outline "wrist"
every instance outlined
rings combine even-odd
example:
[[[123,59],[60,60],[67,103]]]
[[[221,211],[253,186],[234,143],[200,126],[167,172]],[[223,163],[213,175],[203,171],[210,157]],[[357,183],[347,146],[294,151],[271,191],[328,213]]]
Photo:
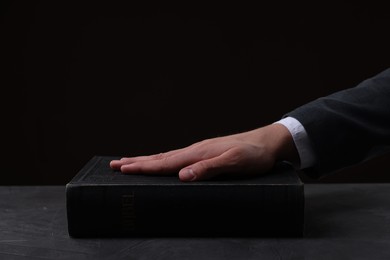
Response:
[[[295,165],[299,165],[299,155],[297,150],[292,136],[288,129],[284,125],[280,124],[271,124],[258,129],[254,130],[250,132],[256,143],[263,144],[265,148],[275,162],[283,161],[287,161]]]
[[[275,150],[276,148],[276,157],[277,161],[287,161],[291,162],[294,166],[299,164],[299,154],[294,142],[293,138],[290,132],[284,125],[278,124],[273,124],[272,127],[275,132],[275,136],[276,140],[275,141],[276,145]]]

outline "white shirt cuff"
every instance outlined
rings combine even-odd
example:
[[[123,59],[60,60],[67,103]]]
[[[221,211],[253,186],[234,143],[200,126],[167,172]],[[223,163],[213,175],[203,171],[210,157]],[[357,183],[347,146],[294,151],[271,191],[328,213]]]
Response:
[[[300,165],[297,167],[295,164],[294,167],[301,169],[308,168],[315,165],[316,161],[316,157],[310,140],[305,129],[301,123],[296,119],[292,117],[287,117],[275,122],[284,125],[289,131],[292,136],[294,142],[300,158]]]

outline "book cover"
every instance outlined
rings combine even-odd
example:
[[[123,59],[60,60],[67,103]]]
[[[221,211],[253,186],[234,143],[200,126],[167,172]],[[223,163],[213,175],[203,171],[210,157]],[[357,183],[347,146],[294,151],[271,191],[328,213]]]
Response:
[[[303,236],[304,226],[304,187],[296,171],[288,164],[280,163],[269,173],[248,178],[218,178],[206,181],[190,182],[181,182],[177,175],[164,176],[156,175],[129,175],[113,170],[109,167],[109,162],[118,157],[100,156],[95,156],[82,168],[66,186],[66,198],[68,229],[70,236],[74,237],[133,236],[281,236]]]

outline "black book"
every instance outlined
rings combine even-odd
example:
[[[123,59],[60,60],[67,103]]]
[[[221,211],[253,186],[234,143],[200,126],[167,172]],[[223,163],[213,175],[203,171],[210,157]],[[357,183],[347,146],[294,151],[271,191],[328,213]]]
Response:
[[[173,176],[128,175],[110,169],[109,162],[116,157],[94,156],[66,186],[66,196],[68,228],[71,237],[136,236],[302,236],[304,224],[304,192],[303,185],[296,171],[288,164],[280,163],[269,173],[249,178],[217,178],[212,180],[193,182],[181,182],[177,175]]]

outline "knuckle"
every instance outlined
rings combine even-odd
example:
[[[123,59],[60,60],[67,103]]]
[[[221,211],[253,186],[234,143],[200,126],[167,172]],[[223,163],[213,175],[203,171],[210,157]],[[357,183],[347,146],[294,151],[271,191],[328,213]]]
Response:
[[[198,173],[204,175],[202,174],[206,174],[216,168],[213,162],[209,161],[208,162],[202,161],[200,161],[197,165],[197,171]]]
[[[164,172],[168,170],[169,168],[169,160],[168,158],[170,157],[161,157],[159,160],[159,164],[158,171]]]
[[[166,153],[161,153],[154,155],[154,158],[152,159],[160,160],[164,158],[165,154]]]
[[[205,162],[201,161],[197,163],[197,170],[198,172],[202,172],[206,170],[208,168]]]
[[[235,165],[239,163],[243,159],[244,155],[244,151],[241,149],[233,149],[229,151],[229,159],[231,164]]]
[[[207,139],[203,140],[199,142],[198,141],[198,145],[201,145],[202,146],[211,144],[213,142],[212,139]]]

